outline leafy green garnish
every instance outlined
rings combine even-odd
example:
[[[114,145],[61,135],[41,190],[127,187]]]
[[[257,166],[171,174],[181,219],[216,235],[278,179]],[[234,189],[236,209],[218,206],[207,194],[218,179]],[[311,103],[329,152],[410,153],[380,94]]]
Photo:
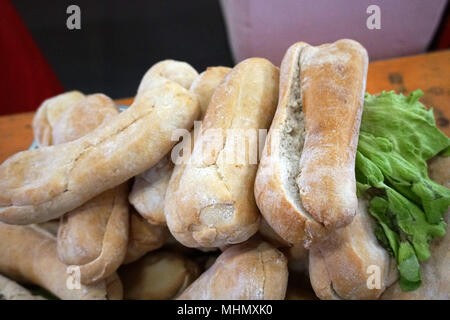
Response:
[[[428,177],[426,161],[441,152],[445,154],[450,147],[449,138],[436,127],[432,110],[428,110],[417,100],[424,94],[418,89],[407,97],[390,92],[383,92],[377,96],[366,94],[356,158],[356,174],[358,195],[365,193],[372,197],[368,210],[378,223],[375,233],[380,243],[396,258],[400,275],[400,285],[404,291],[416,290],[421,284],[420,262],[430,258],[430,243],[433,238],[445,235],[446,224],[442,219],[450,204],[450,190],[434,182]]]

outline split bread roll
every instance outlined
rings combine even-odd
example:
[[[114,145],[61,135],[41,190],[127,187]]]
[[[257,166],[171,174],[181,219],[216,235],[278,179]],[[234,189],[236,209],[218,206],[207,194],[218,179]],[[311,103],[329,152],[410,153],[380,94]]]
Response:
[[[136,261],[147,253],[160,248],[165,244],[170,234],[166,227],[157,226],[150,224],[141,216],[135,210],[131,209],[130,216],[130,229],[129,238],[126,255],[123,263],[126,264]]]
[[[164,213],[164,200],[171,175],[173,171],[174,166],[170,154],[165,157],[155,166],[141,174],[135,177],[135,181],[131,192],[129,196],[129,200],[140,214],[150,223],[156,225],[166,225],[166,219]],[[190,91],[196,95],[200,104],[202,118],[206,109],[216,88],[228,73],[232,69],[224,67],[210,67],[196,77],[190,86]],[[185,77],[183,78],[185,85],[189,83],[185,80],[190,78],[191,70],[184,65],[180,65],[173,61],[164,64],[168,70],[163,70],[163,73],[173,76],[173,70],[178,70],[177,75],[182,73],[184,68]],[[170,79],[177,82],[180,77],[174,77]],[[154,66],[162,69],[161,63]]]
[[[269,131],[255,182],[255,195],[258,206],[267,222],[282,238],[291,243],[302,243],[307,247],[315,241],[320,241],[332,230],[350,224],[355,214],[357,206],[355,172],[355,159],[363,102],[368,62],[367,51],[358,43],[351,40],[340,40],[334,43],[314,47],[302,42],[296,43],[289,48],[282,61],[280,75],[280,95],[276,113]]]
[[[120,268],[119,273],[124,285],[124,299],[137,300],[157,300],[172,299],[177,297],[181,293],[199,276],[200,272],[199,268],[196,263],[185,257],[177,253],[164,250],[148,254],[138,261]]]
[[[203,127],[195,141],[194,149],[187,163],[175,169],[170,180],[166,196],[172,201],[166,201],[164,211],[169,229],[174,237],[186,247],[219,247],[245,241],[258,231],[259,223],[259,214],[253,194],[253,186],[257,168],[257,152],[258,129],[268,128],[274,114],[278,92],[279,70],[267,60],[260,58],[252,58],[239,63],[228,75],[215,91],[207,110],[203,123]]]
[[[343,228],[334,231],[325,241],[312,247],[309,256],[309,271],[311,284],[317,296],[321,299],[343,299],[347,300],[356,299],[378,299],[385,289],[398,279],[395,259],[379,244],[374,232],[375,222],[368,211],[366,199],[359,199],[357,213],[351,224]],[[377,283],[370,278],[372,274],[380,278],[379,288],[376,288]]]
[[[217,259],[213,265],[206,271],[181,294],[177,299],[181,300],[277,300],[284,299],[287,287],[288,277],[287,260],[282,253],[268,243],[260,241],[256,239],[252,239],[244,243],[232,246],[224,251]]]
[[[136,97],[131,107],[112,119],[107,125],[103,125],[85,136],[72,142],[21,152],[7,159],[0,167],[0,221],[12,224],[26,224],[42,222],[58,217],[69,211],[74,209],[103,192],[125,182],[132,177],[150,168],[159,162],[169,151],[176,142],[172,138],[173,129],[190,129],[200,110],[196,96],[175,82],[157,75],[153,75],[153,80],[148,82]]]
[[[112,275],[121,264],[126,253],[128,238],[128,225],[129,221],[127,200],[128,192],[127,186],[123,184],[101,194],[75,209],[67,213],[62,218],[58,229],[57,246],[58,258],[67,265],[75,265],[80,267],[80,276],[82,284],[89,284],[106,278]],[[78,139],[100,126],[107,123],[120,113],[113,100],[102,94],[92,94],[82,99],[64,111],[54,125],[52,135],[54,144],[63,143]]]
[[[92,299],[121,299],[121,292],[117,288],[117,277],[114,282],[109,280],[100,282],[91,286],[80,285],[79,290],[71,279],[71,274],[67,268],[58,258],[56,252],[56,240],[51,234],[40,228],[31,226],[16,226],[0,223],[0,273],[19,281],[31,282],[44,288],[60,298],[69,300]],[[69,283],[75,286],[70,288]]]
[[[26,289],[17,283],[1,275],[0,276],[0,300],[45,300],[45,298],[41,296],[37,295],[33,295],[30,291]]]
[[[53,129],[55,125],[62,113],[85,97],[80,91],[70,91],[45,100],[37,110],[32,123],[33,131],[36,143],[40,146],[48,146],[53,144]]]
[[[431,257],[426,261],[421,263],[422,285],[417,289],[413,291],[407,292],[401,290],[400,286],[397,282],[385,291],[381,298],[388,300],[450,300],[450,274],[449,270],[450,262],[450,232],[448,229],[444,237],[435,239],[431,244],[430,249],[432,253]],[[450,189],[450,157],[441,157],[437,156],[431,160],[428,168],[429,174],[431,179],[444,186]],[[448,210],[444,217],[446,224],[450,225],[450,210]]]

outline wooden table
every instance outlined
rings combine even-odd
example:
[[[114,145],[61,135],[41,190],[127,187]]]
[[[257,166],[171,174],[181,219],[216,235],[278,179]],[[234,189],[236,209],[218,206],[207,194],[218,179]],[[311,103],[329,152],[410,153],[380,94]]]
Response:
[[[450,137],[450,50],[432,53],[383,61],[377,61],[370,64],[369,67],[367,83],[367,91],[372,94],[380,92],[383,90],[394,90],[406,94],[419,88],[423,90],[424,94],[421,100],[427,107],[433,107],[438,126]],[[27,149],[33,140],[31,124],[34,113],[30,112],[5,116],[0,117],[0,162],[2,162],[11,155],[19,151]],[[132,99],[117,100],[117,103],[130,104]]]

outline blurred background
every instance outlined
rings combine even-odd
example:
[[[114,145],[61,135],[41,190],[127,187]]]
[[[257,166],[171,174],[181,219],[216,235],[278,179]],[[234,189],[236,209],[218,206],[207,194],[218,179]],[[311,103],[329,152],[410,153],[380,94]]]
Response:
[[[35,110],[43,100],[64,91],[76,89],[86,93],[102,92],[113,98],[133,97],[143,73],[155,62],[168,58],[187,61],[200,72],[208,66],[219,65],[231,66],[235,63],[250,56],[263,56],[278,65],[285,51],[290,44],[300,40],[315,44],[334,41],[340,38],[352,38],[361,42],[368,50],[371,61],[421,53],[432,50],[446,49],[450,48],[450,33],[449,10],[447,0],[370,0],[282,0],[283,6],[277,0],[197,0],[193,1],[175,0],[128,1],[110,0],[57,0],[0,0],[0,115]],[[370,30],[366,27],[367,7],[373,3],[381,8],[381,30]],[[66,27],[67,7],[74,4],[81,8],[81,30],[70,30]]]

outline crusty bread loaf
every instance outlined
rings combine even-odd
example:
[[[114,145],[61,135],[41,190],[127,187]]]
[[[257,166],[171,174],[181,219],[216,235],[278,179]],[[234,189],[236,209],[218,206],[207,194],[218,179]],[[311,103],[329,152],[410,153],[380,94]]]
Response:
[[[164,200],[169,182],[174,166],[170,155],[166,156],[156,165],[150,169],[135,177],[135,181],[131,192],[129,196],[129,200],[140,214],[150,223],[156,225],[166,225],[166,219],[164,213]],[[201,118],[202,118],[207,107],[216,88],[228,73],[232,69],[224,67],[210,67],[205,71],[197,76],[190,86],[190,91],[194,93],[197,97],[202,111]],[[189,75],[191,70],[184,65],[180,64],[166,62],[164,66],[173,72],[161,70],[164,74],[174,75],[173,69],[178,68],[177,74],[181,73],[185,67],[186,69],[184,72],[186,76],[182,79],[186,85],[186,79],[190,79]],[[170,80],[179,81],[179,77],[175,77]],[[157,64],[159,70],[163,65]]]
[[[203,118],[206,112],[207,108],[214,93],[216,89],[226,76],[233,69],[226,67],[218,66],[216,67],[209,67],[203,72],[195,78],[190,87],[190,91],[196,94],[198,98],[200,104],[201,112],[200,118]]]
[[[259,129],[268,128],[275,110],[278,93],[279,69],[263,58],[252,58],[239,63],[229,74],[216,90],[208,107],[203,123],[203,128],[196,140],[192,154],[187,164],[179,170],[175,169],[172,175],[166,195],[172,201],[166,201],[164,210],[168,227],[175,238],[183,244],[190,247],[217,247],[245,241],[257,231],[259,224],[259,214],[253,194],[253,187],[257,166],[257,148],[250,138],[246,140],[245,134],[249,133],[256,141]],[[234,161],[243,150],[246,156]],[[238,148],[241,141],[248,142],[242,149]],[[253,164],[251,156],[255,156]]]
[[[136,261],[148,252],[158,249],[164,244],[169,236],[169,233],[166,227],[158,226],[150,224],[140,215],[135,210],[131,209],[130,216],[130,229],[128,245],[126,255],[123,263],[126,264]]]
[[[36,143],[40,146],[47,146],[53,144],[52,138],[54,126],[61,115],[70,107],[85,97],[80,91],[70,91],[45,100],[39,107],[33,119],[33,131]]]
[[[269,224],[282,238],[291,243],[302,243],[306,246],[325,237],[333,229],[344,226],[351,222],[357,208],[354,163],[364,94],[368,60],[367,53],[363,47],[354,41],[348,40],[341,40],[334,43],[315,47],[302,42],[292,45],[288,50],[282,62],[280,76],[280,95],[277,110],[268,135],[255,183],[255,195],[259,209]]]
[[[139,260],[129,265],[124,266],[120,268],[120,276],[123,282],[124,288],[124,299],[139,300],[154,300],[171,299],[175,298],[181,293],[199,276],[200,272],[198,265],[194,262],[181,254],[168,251],[163,249],[156,252],[150,253]]]
[[[421,263],[422,285],[416,290],[407,292],[403,291],[397,282],[387,289],[384,293],[381,298],[387,300],[450,300],[450,274],[449,270],[450,262],[450,232],[448,229],[444,237],[435,239],[431,244],[430,249],[432,253],[431,257],[426,261]],[[450,157],[443,157],[437,156],[430,161],[428,169],[430,178],[445,187],[450,188]],[[448,210],[444,217],[445,222],[450,225],[450,210]]]
[[[0,221],[15,224],[27,224],[45,221],[58,217],[82,204],[103,192],[120,184],[155,165],[172,147],[176,141],[172,141],[172,130],[183,128],[190,129],[199,113],[199,106],[196,96],[178,84],[160,76],[153,74],[154,79],[137,95],[131,107],[114,118],[109,123],[72,142],[18,153],[5,161],[0,167]]]
[[[398,277],[395,260],[389,254],[377,241],[374,230],[375,222],[367,211],[367,200],[359,199],[357,213],[351,224],[343,228],[336,230],[324,241],[312,247],[309,256],[309,271],[311,284],[317,296],[322,299],[378,299],[385,289],[391,285]],[[375,266],[379,268],[380,288],[369,288],[368,283],[369,278],[374,272],[369,266]]]
[[[105,299],[109,297],[106,282],[102,281],[92,286],[81,285],[79,289],[68,287],[67,283],[72,283],[69,278],[69,273],[66,265],[59,261],[56,252],[56,242],[54,237],[49,233],[44,230],[37,227],[27,226],[16,226],[0,223],[0,273],[17,280],[30,282],[40,286],[48,290],[61,299],[71,299],[75,300],[84,299]],[[113,292],[117,295],[117,289]],[[114,298],[120,298],[115,295]]]
[[[181,300],[235,300],[239,299],[246,300],[273,300],[284,299],[288,280],[287,260],[282,253],[269,244],[256,239],[252,239],[244,243],[236,245],[234,245],[227,249],[220,255],[212,266],[206,271],[177,298]]]

